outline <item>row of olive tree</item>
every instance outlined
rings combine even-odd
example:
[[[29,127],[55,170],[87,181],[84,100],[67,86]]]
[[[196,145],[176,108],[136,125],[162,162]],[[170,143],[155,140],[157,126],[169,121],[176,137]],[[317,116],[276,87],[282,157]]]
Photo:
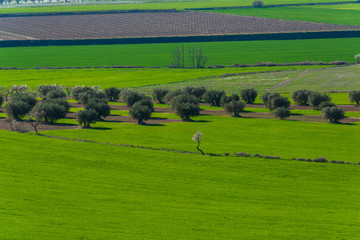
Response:
[[[171,105],[173,111],[178,115],[184,120],[189,120],[191,116],[198,116],[200,109],[198,105],[199,101],[203,100],[208,103],[214,106],[222,106],[226,112],[235,116],[240,116],[239,113],[243,111],[245,106],[244,102],[240,101],[240,98],[247,103],[250,104],[254,102],[257,96],[257,91],[253,89],[245,89],[240,92],[240,95],[234,94],[227,96],[224,90],[208,90],[204,87],[196,87],[188,86],[182,89],[171,90],[158,88],[154,90],[152,95],[154,100],[160,103],[166,103]]]
[[[337,123],[342,119],[345,118],[344,109],[337,107],[335,103],[331,102],[331,97],[325,93],[319,93],[310,91],[310,90],[303,89],[301,90],[297,90],[292,93],[292,98],[296,104],[306,106],[311,105],[315,110],[319,110],[322,112],[322,116],[330,121],[330,122]],[[349,93],[349,98],[351,102],[356,102],[356,98],[357,94],[355,90]],[[359,101],[360,99],[360,93],[359,95]]]

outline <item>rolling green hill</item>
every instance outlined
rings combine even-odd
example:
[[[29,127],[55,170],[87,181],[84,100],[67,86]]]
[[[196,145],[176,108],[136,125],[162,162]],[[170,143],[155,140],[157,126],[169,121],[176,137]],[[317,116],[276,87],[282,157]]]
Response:
[[[191,239],[235,239],[240,237],[248,239],[340,239],[357,239],[359,229],[358,225],[359,199],[360,194],[358,184],[360,167],[352,165],[327,164],[277,160],[263,160],[227,157],[214,157],[118,147],[93,143],[75,142],[0,131],[0,145],[3,150],[0,171],[0,189],[1,227],[0,238],[7,239]]]

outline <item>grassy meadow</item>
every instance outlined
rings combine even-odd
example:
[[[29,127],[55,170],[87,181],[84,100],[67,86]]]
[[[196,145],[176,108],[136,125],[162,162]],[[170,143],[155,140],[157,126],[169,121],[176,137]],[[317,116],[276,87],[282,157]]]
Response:
[[[121,147],[99,144],[46,138],[33,135],[0,131],[0,145],[3,150],[2,154],[0,196],[1,217],[0,222],[0,238],[5,239],[166,239],[236,239],[240,237],[248,239],[357,239],[360,207],[359,203],[360,190],[358,186],[360,167],[351,165],[311,163],[292,161],[255,159],[228,157],[213,157],[189,154],[183,154]]]
[[[266,8],[233,9],[211,10],[207,12],[214,12],[226,14],[230,14],[250,16],[254,16],[258,17],[291,20],[325,23],[333,24],[354,25],[360,25],[360,14],[358,5],[352,4],[344,4],[346,5],[314,6],[306,6],[288,7]]]
[[[152,44],[137,44],[103,45],[61,46],[0,48],[0,67],[17,67],[22,68],[49,67],[63,67],[76,66],[83,67],[87,66],[94,67],[112,66],[116,65],[129,66],[133,65],[149,67],[154,66],[165,67],[171,64],[172,54],[177,47],[184,46],[185,48],[194,47],[201,47],[205,56],[208,58],[207,65],[232,65],[236,63],[254,64],[258,62],[271,62],[278,63],[312,61],[320,61],[327,62],[340,60],[344,60],[350,62],[355,62],[354,55],[359,53],[355,46],[358,45],[359,38],[340,38],[338,39],[318,39],[296,40],[285,40],[214,42],[180,43]]]

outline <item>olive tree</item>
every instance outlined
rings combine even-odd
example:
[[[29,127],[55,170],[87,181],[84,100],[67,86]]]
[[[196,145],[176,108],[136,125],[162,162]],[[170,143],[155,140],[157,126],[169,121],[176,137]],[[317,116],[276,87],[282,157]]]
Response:
[[[360,91],[357,91],[353,90],[355,91],[350,91],[349,94],[349,100],[352,104],[353,103],[355,102],[357,106],[358,105],[360,104]]]
[[[52,85],[39,85],[37,88],[37,92],[39,93],[40,97],[45,97],[46,99],[46,96],[49,92],[54,91],[61,91],[65,93],[64,91],[64,87],[54,84]],[[66,93],[65,96],[66,98]]]
[[[235,94],[230,94],[232,95],[224,95],[221,97],[220,104],[223,108],[225,104],[228,103],[232,102],[233,101],[240,101],[240,99],[239,95]]]
[[[292,98],[297,105],[309,105],[309,96],[311,95],[312,91],[304,89],[300,90],[297,90],[292,93]]]
[[[139,93],[134,91],[126,91],[122,93],[122,99],[124,103],[126,103],[127,106],[130,107],[136,103],[136,102],[141,100],[145,98],[145,95],[143,93]]]
[[[275,109],[274,112],[273,112],[276,117],[277,118],[281,118],[279,119],[283,120],[287,118],[290,117],[290,112],[289,108],[283,107],[279,107]]]
[[[96,120],[103,120],[102,117],[104,117],[104,118],[110,115],[110,107],[105,99],[104,99],[92,98],[94,99],[90,99],[84,106],[85,110],[93,110],[97,113],[98,119]]]
[[[314,109],[318,110],[318,108],[321,103],[322,102],[326,102],[326,101],[330,102],[331,101],[331,97],[324,93],[323,94],[319,93],[311,93],[309,96],[309,103]]]
[[[30,94],[17,94],[13,95],[8,103],[5,107],[5,111],[8,117],[9,118],[13,118],[17,120],[18,121],[22,119],[26,114],[28,114],[35,105],[36,104],[36,100],[34,96]]]
[[[280,97],[280,94],[278,93],[273,93],[265,92],[265,93],[260,96],[262,97],[260,97],[264,105],[268,108],[269,108],[269,105],[271,101],[269,101],[273,98]]]
[[[221,99],[224,94],[225,96],[225,91],[221,90],[209,90],[205,92],[204,97],[205,102],[215,106],[220,106]]]
[[[191,115],[192,116],[198,116],[200,112],[200,109],[198,105],[198,101],[197,101],[196,97],[190,95],[186,93],[182,94],[178,95],[173,98],[170,103],[172,110],[183,120],[190,120]]]
[[[153,99],[153,100],[160,102],[158,103],[164,103],[164,98],[169,92],[169,90],[168,89],[156,88],[153,91],[152,95]]]
[[[206,90],[206,88],[202,86],[199,87],[187,86],[182,90],[196,97],[200,100],[201,100],[202,96],[205,94]]]
[[[290,106],[290,102],[287,97],[285,97],[278,95],[272,96],[270,95],[268,100],[267,102],[267,106],[271,112],[277,108],[282,107],[288,108]]]
[[[121,90],[115,87],[111,87],[109,88],[105,88],[103,91],[105,95],[107,100],[113,102],[113,101],[117,101],[119,98],[119,97]]]
[[[44,99],[48,100],[49,99],[66,98],[66,94],[64,90],[60,89],[62,90],[56,89],[58,90],[52,90],[48,92],[47,93],[44,98]]]
[[[129,114],[132,118],[137,120],[140,125],[144,124],[144,120],[147,120],[151,118],[151,115],[153,111],[146,102],[147,101],[142,100],[137,102],[132,106],[132,107],[129,112]]]
[[[343,109],[335,106],[331,107],[327,107],[322,110],[322,116],[327,119],[331,122],[334,123],[338,123],[338,121],[344,118],[345,118],[344,111]]]
[[[240,112],[242,112],[244,111],[245,103],[244,103],[240,101],[232,101],[224,104],[224,108],[227,113],[231,114],[236,117],[239,117]]]
[[[98,118],[98,116],[97,112],[91,109],[89,110],[81,110],[77,112],[75,116],[76,116],[76,120],[78,121],[79,125],[82,125],[84,129],[85,128],[89,128],[91,127],[90,124],[92,124],[96,122]]]
[[[245,89],[241,90],[240,95],[242,100],[247,103],[250,104],[254,102],[256,98],[258,93],[257,92],[255,89],[251,88],[247,89]]]
[[[66,107],[62,105],[52,101],[43,101],[43,102],[36,104],[31,113],[35,115],[42,116],[43,121],[49,123],[54,123],[59,119],[64,118],[66,115],[67,111]]]

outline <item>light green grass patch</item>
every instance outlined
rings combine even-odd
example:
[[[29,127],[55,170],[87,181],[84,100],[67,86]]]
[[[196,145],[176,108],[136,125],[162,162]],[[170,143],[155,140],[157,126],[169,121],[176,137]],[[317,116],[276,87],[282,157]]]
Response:
[[[8,86],[25,84],[34,89],[39,85],[44,84],[52,84],[65,85],[69,87],[78,85],[95,86],[102,88],[112,87],[127,88],[131,88],[148,86],[152,86],[148,93],[152,93],[152,89],[158,87],[164,87],[165,84],[190,81],[189,85],[199,80],[199,78],[206,78],[212,76],[219,76],[228,73],[241,73],[263,71],[270,71],[296,69],[303,69],[305,68],[291,67],[262,67],[240,68],[199,69],[175,69],[171,68],[151,69],[146,68],[140,69],[83,69],[41,70],[0,70],[0,86]],[[186,84],[181,85],[185,86]]]
[[[300,89],[306,89],[314,91],[318,91],[322,92],[335,90],[338,91],[348,91],[360,88],[360,65],[351,65],[353,66],[342,67],[338,67],[329,69],[315,70],[315,69],[308,72],[304,75],[299,77],[276,89],[275,90],[279,92],[291,92]],[[340,101],[345,102],[343,95],[339,95],[343,99]]]
[[[212,10],[208,12],[215,12],[219,13],[241,15],[280,19],[291,20],[314,22],[334,24],[353,25],[359,25],[360,19],[359,9],[353,5],[348,6],[346,3],[346,5],[326,6],[306,6],[288,7],[266,8],[259,8],[237,9],[230,9]]]

